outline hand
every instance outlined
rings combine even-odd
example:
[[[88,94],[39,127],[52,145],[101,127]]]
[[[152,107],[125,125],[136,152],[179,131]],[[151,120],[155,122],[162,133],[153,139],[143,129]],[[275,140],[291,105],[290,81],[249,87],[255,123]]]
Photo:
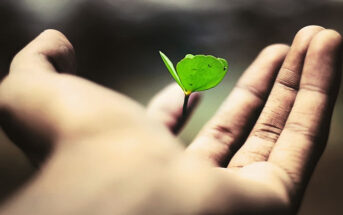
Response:
[[[310,25],[298,32],[290,48],[285,45],[275,45],[265,48],[243,75],[230,95],[216,114],[205,126],[185,152],[172,133],[180,129],[182,93],[175,85],[169,87],[154,98],[146,110],[135,102],[117,93],[70,74],[76,71],[72,46],[62,34],[52,30],[44,32],[20,52],[13,60],[9,74],[0,85],[1,124],[8,135],[27,155],[34,163],[41,166],[35,178],[4,204],[0,214],[238,214],[287,214],[296,212],[311,174],[325,146],[329,130],[330,120],[340,81],[340,59],[342,39],[337,32]],[[194,95],[190,105],[192,109],[195,105],[199,95]]]

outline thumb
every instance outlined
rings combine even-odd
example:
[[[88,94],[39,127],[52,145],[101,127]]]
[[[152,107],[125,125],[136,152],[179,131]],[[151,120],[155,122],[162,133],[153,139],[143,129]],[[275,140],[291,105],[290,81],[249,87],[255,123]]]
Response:
[[[57,74],[57,72],[66,73],[73,73],[75,70],[75,57],[73,48],[71,44],[63,34],[55,30],[46,30],[37,37],[19,52],[14,58],[11,64],[9,75],[2,80],[0,84],[0,122],[1,126],[9,138],[26,153],[33,163],[37,163],[45,157],[51,149],[51,143],[54,136],[54,130],[49,122],[50,120],[49,103],[47,98],[52,97],[53,87],[54,81],[51,81],[51,76],[49,72]]]

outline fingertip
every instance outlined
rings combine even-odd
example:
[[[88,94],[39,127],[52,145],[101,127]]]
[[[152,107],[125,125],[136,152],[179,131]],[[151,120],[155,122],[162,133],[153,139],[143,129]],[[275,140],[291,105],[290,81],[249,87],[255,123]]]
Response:
[[[286,44],[278,43],[267,46],[263,49],[262,49],[260,53],[256,59],[257,61],[262,60],[264,61],[268,61],[272,63],[279,63],[279,61],[284,59],[287,54],[289,50],[289,46]]]
[[[306,75],[307,79],[304,79],[304,84],[306,84],[314,82],[322,88],[324,92],[325,92],[332,96],[332,98],[336,98],[339,89],[341,77],[343,42],[342,36],[336,31],[331,29],[326,29],[317,34],[311,42],[309,49],[308,56],[308,65],[305,65],[308,67]],[[332,99],[333,104],[336,99]]]
[[[189,99],[188,112],[189,115],[187,117],[192,114],[194,109],[196,109],[198,105],[201,101],[202,96],[201,93],[197,92],[195,92],[191,94]]]
[[[68,73],[75,73],[76,69],[76,65],[75,54],[74,49],[72,45],[65,35],[59,31],[52,29],[47,29],[41,33],[32,41],[19,52],[12,60],[10,72],[14,72],[21,71],[27,72],[40,70],[49,71],[54,70],[55,72]]]
[[[343,42],[342,37],[337,31],[330,29],[326,29],[317,34],[312,41],[310,45],[311,47],[311,49],[313,49],[317,52],[327,52],[325,53],[335,52],[342,49],[342,44]]]
[[[40,33],[38,37],[39,38],[47,39],[49,40],[51,39],[57,41],[59,40],[66,45],[70,47],[72,47],[72,45],[65,35],[61,32],[57,30],[53,29],[47,29]]]
[[[302,28],[296,33],[295,38],[301,38],[305,37],[310,36],[314,33],[321,32],[319,31],[325,30],[325,28],[321,26],[315,25],[310,25]]]
[[[306,26],[302,28],[297,32],[296,36],[303,35],[301,34],[306,34],[310,33],[314,31],[317,32],[315,31],[320,31],[325,29],[324,27],[317,25],[310,25]]]
[[[162,97],[166,97],[169,101],[176,101],[174,102],[180,106],[180,108],[181,108],[183,100],[184,100],[185,93],[183,91],[177,83],[173,83],[169,85],[157,95],[161,98],[155,97],[155,102],[159,101],[163,102]],[[190,113],[192,108],[193,110],[200,101],[202,96],[200,92],[194,92],[190,94],[190,96],[188,106]]]
[[[309,26],[303,27],[302,29],[297,32],[293,41],[292,46],[294,48],[300,51],[302,50],[306,50],[309,44],[309,40],[310,42],[316,34],[326,29],[322,27],[315,25],[311,25]]]
[[[289,45],[281,43],[275,43],[277,44],[273,44],[266,47],[261,51],[262,53],[269,54],[286,53],[287,53],[289,49]]]
[[[50,62],[55,68],[58,72],[67,73],[76,73],[76,67],[75,52],[73,46],[64,34],[57,30],[53,29],[45,29],[37,38],[37,40],[41,40],[39,50],[38,52],[46,56]]]
[[[194,106],[192,105],[197,105],[201,100],[202,96],[201,93],[197,92],[193,92],[195,93],[192,93],[189,100],[190,104],[190,105]]]
[[[186,122],[186,119],[182,119],[182,109],[185,96],[184,92],[182,90],[178,84],[174,83],[167,86],[162,90],[158,94],[152,98],[148,105],[147,109],[147,113],[150,117],[155,119],[163,124],[171,130],[175,134],[177,134]],[[191,94],[189,100],[188,105],[188,109],[186,118],[189,118],[191,114],[196,107],[199,102],[201,97],[200,93],[195,92]]]

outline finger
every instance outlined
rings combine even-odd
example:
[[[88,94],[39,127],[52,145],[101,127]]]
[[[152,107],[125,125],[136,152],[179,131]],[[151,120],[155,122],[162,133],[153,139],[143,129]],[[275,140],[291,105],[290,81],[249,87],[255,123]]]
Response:
[[[288,174],[293,184],[295,189],[304,189],[313,170],[320,156],[323,151],[327,140],[334,103],[336,99],[340,80],[341,67],[342,37],[336,32],[332,30],[323,30],[315,36],[311,43],[306,57],[299,90],[295,102],[284,129],[270,155],[268,161],[279,166]]]
[[[244,140],[249,132],[251,128],[252,123],[254,123],[263,106],[271,88],[276,75],[288,51],[288,46],[284,45],[272,45],[262,51],[254,62],[247,70],[240,79],[230,95],[212,119],[207,124],[186,151],[198,157],[204,161],[217,166],[226,166],[228,161]]]
[[[261,161],[265,161],[268,157],[284,126],[294,102],[298,90],[303,64],[309,44],[313,37],[319,32],[323,30],[323,28],[318,26],[308,26],[299,31],[295,37],[291,47],[278,74],[269,97],[255,125],[245,143],[234,156],[230,162],[228,167],[243,167],[251,163]]]
[[[48,105],[41,102],[46,95],[53,96],[49,92],[54,84],[46,75],[51,75],[46,72],[69,72],[71,73],[75,71],[75,60],[73,47],[63,34],[55,30],[46,30],[37,37],[18,53],[14,58],[11,64],[10,70],[10,74],[2,80],[0,87],[0,121],[3,129],[12,141],[18,145],[28,156],[35,163],[39,160],[51,150],[51,144],[48,143],[53,135],[49,126],[36,122],[48,120],[46,115]],[[27,111],[32,104],[34,111],[28,115]],[[37,133],[44,133],[44,137],[40,137]],[[40,90],[45,85],[45,90]]]
[[[10,73],[15,73],[22,72],[27,73],[29,70],[30,72],[43,71],[44,72],[49,71],[65,73],[75,73],[76,68],[76,64],[74,50],[72,45],[64,35],[58,31],[49,29],[44,31],[31,42],[16,55],[12,61],[10,69]]]
[[[150,117],[160,122],[168,128],[171,132],[175,134],[179,133],[182,128],[192,113],[192,112],[196,107],[199,101],[200,97],[200,93],[192,93],[189,100],[188,107],[186,114],[186,120],[182,116],[182,109],[185,95],[181,89],[177,84],[171,84],[164,89],[155,96],[153,98],[148,105],[147,112]]]

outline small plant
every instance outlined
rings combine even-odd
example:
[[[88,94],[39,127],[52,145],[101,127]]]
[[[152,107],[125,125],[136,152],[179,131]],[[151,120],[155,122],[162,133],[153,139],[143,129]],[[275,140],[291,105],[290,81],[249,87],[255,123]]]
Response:
[[[165,54],[160,51],[161,57],[170,73],[175,80],[182,89],[185,95],[184,101],[183,108],[182,118],[185,119],[187,108],[188,100],[190,95],[194,92],[206,90],[212,88],[216,86],[221,82],[225,75],[228,69],[228,64],[226,60],[222,58],[217,58],[213,56],[209,55],[197,55],[187,54],[182,60],[177,63],[176,70],[173,65],[173,64]]]

